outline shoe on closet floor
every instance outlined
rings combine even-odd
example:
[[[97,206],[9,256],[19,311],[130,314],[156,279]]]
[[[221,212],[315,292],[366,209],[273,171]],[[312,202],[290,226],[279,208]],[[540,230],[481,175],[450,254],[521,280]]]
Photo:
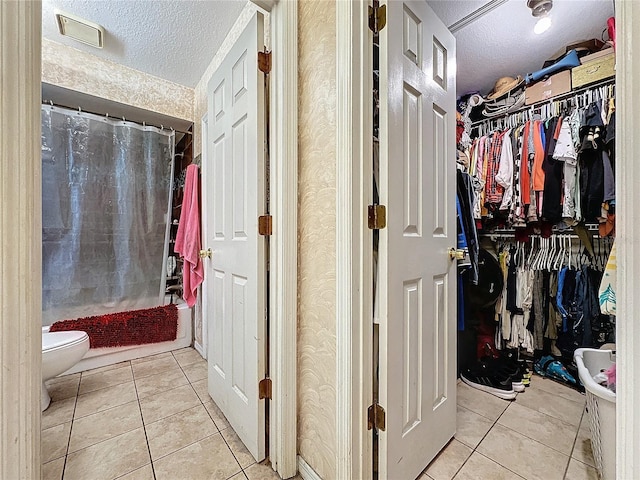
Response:
[[[551,356],[547,355],[540,358],[534,365],[535,370],[537,374],[567,383],[571,385],[577,385],[576,379],[570,374],[562,363]]]
[[[514,376],[521,376],[523,385],[529,385],[529,380],[532,376],[532,372],[528,367],[525,361],[517,359],[516,353],[508,350],[496,351],[494,347],[488,343],[484,345],[485,353],[485,357],[481,360],[496,363],[494,364],[503,365],[504,369],[509,371]]]
[[[479,363],[467,369],[460,374],[461,380],[468,385],[506,400],[510,400],[515,399],[517,394],[513,387],[512,377],[508,376],[501,376],[487,368],[486,365]]]

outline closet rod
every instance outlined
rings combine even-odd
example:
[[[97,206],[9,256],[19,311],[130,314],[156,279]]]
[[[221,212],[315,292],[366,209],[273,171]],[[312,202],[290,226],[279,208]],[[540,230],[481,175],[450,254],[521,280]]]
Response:
[[[43,101],[41,105],[61,108],[74,111],[88,113],[94,115],[101,116],[109,119],[116,120],[121,120],[139,125],[144,126],[154,127],[163,130],[165,129],[172,130],[177,134],[192,135],[194,134],[191,132],[180,131],[176,130],[171,127],[165,127],[162,125],[159,126],[146,123],[147,122],[140,122],[132,120],[128,120],[124,117],[111,116],[107,113],[102,113],[85,110],[80,107],[73,108],[69,106],[55,103],[49,100],[50,101]]]
[[[497,238],[513,240],[515,241],[515,235],[508,233],[488,233],[486,234],[479,235],[479,237],[485,239],[487,238],[492,240]],[[552,233],[551,237],[541,237],[544,238],[550,238],[554,236],[567,237],[567,236],[573,239],[581,239],[580,236],[574,233]],[[595,241],[605,241],[605,239],[610,237],[595,237],[590,240]],[[534,235],[539,238],[539,234],[531,234]]]
[[[539,101],[508,113],[502,116],[482,119],[471,123],[471,128],[484,124],[501,119],[505,119],[509,116],[528,111],[535,110],[543,105],[565,100],[575,96],[579,96],[590,91],[594,91],[601,87],[611,86],[615,86],[615,77],[600,81],[578,89],[547,99]]]
[[[478,238],[484,238],[491,237],[497,235],[503,238],[515,238],[516,233],[515,229],[498,229],[488,232],[478,231]],[[558,230],[552,230],[551,235],[572,235],[577,237],[576,231],[572,228],[566,231]],[[583,227],[589,232],[595,233],[599,232],[599,224],[587,224]],[[539,233],[530,232],[530,236],[540,236]]]

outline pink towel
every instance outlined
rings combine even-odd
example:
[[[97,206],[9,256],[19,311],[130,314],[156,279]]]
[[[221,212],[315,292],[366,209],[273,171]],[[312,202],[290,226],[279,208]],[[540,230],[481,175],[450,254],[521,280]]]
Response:
[[[183,200],[179,223],[174,250],[182,255],[184,260],[183,269],[183,297],[190,308],[195,304],[198,286],[202,283],[204,276],[204,269],[199,254],[201,248],[199,202],[199,169],[197,165],[192,164],[187,166]]]

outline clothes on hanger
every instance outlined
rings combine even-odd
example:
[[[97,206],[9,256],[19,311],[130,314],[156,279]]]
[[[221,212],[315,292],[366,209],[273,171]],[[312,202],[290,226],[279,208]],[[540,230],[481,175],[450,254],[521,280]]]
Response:
[[[600,312],[599,290],[612,241],[608,238],[597,240],[594,256],[590,258],[582,252],[582,243],[577,240],[570,240],[567,235],[555,235],[548,239],[539,238],[527,245],[521,242],[509,241],[498,248],[498,260],[503,272],[504,284],[501,296],[494,306],[496,325],[495,348],[521,348],[531,353],[538,351],[571,360],[575,348],[588,347],[598,347],[604,343],[615,341],[615,319]]]
[[[613,99],[599,98],[586,105],[575,104],[573,108],[564,100],[562,113],[559,108],[540,109],[542,113],[552,115],[547,117],[530,118],[519,125],[512,120],[497,123],[508,126],[505,130],[497,129],[473,139],[469,152],[468,172],[473,179],[473,218],[480,221],[483,228],[498,225],[519,228],[542,222],[558,225],[563,229],[584,221],[605,223],[615,212],[615,162],[614,158],[615,116]]]

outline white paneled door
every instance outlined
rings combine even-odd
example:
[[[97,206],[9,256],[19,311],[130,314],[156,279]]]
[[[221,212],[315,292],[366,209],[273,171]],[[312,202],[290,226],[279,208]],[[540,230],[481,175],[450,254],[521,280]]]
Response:
[[[212,250],[212,257],[204,260],[205,280],[203,290],[203,321],[208,322],[208,385],[209,393],[253,456],[259,461],[265,459],[265,401],[259,399],[258,383],[265,376],[266,281],[265,239],[258,234],[258,217],[265,212],[264,109],[264,74],[258,70],[257,57],[264,44],[262,15],[257,12],[210,80],[208,87],[208,114],[207,157],[203,163],[203,248]]]
[[[380,431],[379,478],[414,480],[454,435],[456,418],[456,265],[448,256],[448,248],[456,247],[455,68],[455,39],[424,1],[388,1],[387,6],[387,23],[380,33],[380,180],[381,204],[387,205],[387,228],[380,231],[380,404],[386,411],[386,431]]]

